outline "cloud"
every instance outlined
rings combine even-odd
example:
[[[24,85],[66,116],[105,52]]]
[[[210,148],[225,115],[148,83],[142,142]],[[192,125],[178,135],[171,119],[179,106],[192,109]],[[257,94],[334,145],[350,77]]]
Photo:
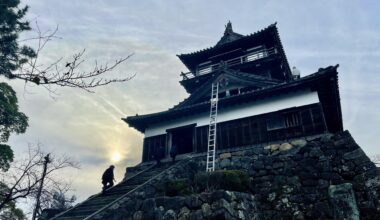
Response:
[[[43,51],[41,63],[46,64],[61,57],[68,58],[74,53],[86,48],[86,63],[82,66],[83,70],[90,70],[96,62],[111,62],[119,58],[135,53],[129,60],[114,71],[108,77],[124,77],[136,73],[136,77],[125,83],[111,85],[96,89],[96,94],[91,94],[75,89],[59,89],[60,96],[56,100],[52,100],[46,91],[38,87],[27,87],[31,94],[25,93],[23,83],[14,81],[10,82],[17,92],[21,110],[30,117],[30,126],[25,134],[11,137],[10,142],[17,153],[21,154],[27,147],[27,142],[42,141],[47,151],[53,151],[59,154],[69,154],[81,162],[82,170],[66,174],[73,177],[73,184],[81,200],[100,190],[99,177],[111,162],[110,158],[115,151],[120,152],[123,159],[117,166],[117,179],[121,180],[126,166],[137,164],[141,160],[142,135],[123,122],[121,118],[130,115],[151,113],[168,109],[186,97],[186,93],[179,83],[181,71],[187,71],[174,54],[186,53],[213,46],[222,35],[225,23],[231,19],[235,31],[244,34],[252,33],[277,21],[282,41],[290,64],[298,67],[303,75],[316,72],[318,68],[339,63],[339,80],[345,128],[349,130],[368,154],[380,153],[376,146],[380,119],[378,99],[380,92],[377,84],[380,80],[379,70],[380,28],[378,23],[379,17],[377,10],[379,3],[375,1],[352,2],[340,1],[319,1],[315,2],[291,1],[284,3],[269,1],[239,1],[239,4],[231,1],[116,1],[50,1],[36,0],[30,2],[29,19],[37,19],[42,29],[52,29],[59,24],[59,35],[63,39],[54,41]],[[22,37],[30,36],[31,32]]]

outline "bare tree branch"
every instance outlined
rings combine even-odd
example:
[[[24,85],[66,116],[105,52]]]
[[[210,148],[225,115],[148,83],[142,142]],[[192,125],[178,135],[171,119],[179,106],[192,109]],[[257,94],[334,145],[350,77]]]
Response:
[[[8,172],[0,173],[0,182],[6,185],[0,187],[0,210],[5,207],[5,205],[23,198],[32,197],[36,194],[38,186],[41,181],[42,164],[44,159],[45,153],[41,151],[39,143],[36,148],[30,144],[28,150],[28,156],[24,160],[16,161],[14,162]],[[48,197],[50,193],[59,190],[64,192],[70,190],[70,184],[53,176],[54,173],[65,168],[79,168],[79,165],[70,158],[66,156],[60,157],[52,157],[52,161],[48,167],[46,177],[44,184],[44,197]]]
[[[52,86],[70,87],[83,89],[88,92],[93,92],[92,89],[96,87],[107,85],[111,83],[124,82],[128,81],[133,78],[136,74],[121,78],[113,78],[106,77],[106,75],[130,58],[134,54],[131,54],[123,58],[118,59],[111,63],[100,64],[96,61],[91,70],[87,71],[81,71],[80,69],[85,62],[84,55],[86,51],[85,49],[72,55],[70,59],[66,60],[62,57],[49,64],[41,65],[38,64],[41,54],[47,43],[56,38],[60,38],[56,36],[58,29],[58,25],[54,30],[50,31],[42,32],[39,27],[37,20],[35,23],[37,36],[22,40],[20,41],[37,41],[35,51],[36,55],[34,58],[30,58],[27,62],[20,66],[16,72],[13,72],[10,78],[20,79],[25,81],[25,83],[32,83],[37,85],[41,85],[50,92],[54,93]]]

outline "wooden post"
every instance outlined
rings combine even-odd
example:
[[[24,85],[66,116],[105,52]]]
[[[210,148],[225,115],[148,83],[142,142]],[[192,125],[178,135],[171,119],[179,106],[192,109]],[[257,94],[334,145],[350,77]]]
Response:
[[[35,220],[37,215],[38,210],[40,206],[40,198],[42,191],[44,180],[44,179],[46,175],[47,168],[47,164],[51,162],[50,159],[50,154],[47,154],[44,158],[45,160],[43,166],[43,171],[39,188],[37,193],[36,200],[36,204],[35,208],[33,212],[32,220]]]

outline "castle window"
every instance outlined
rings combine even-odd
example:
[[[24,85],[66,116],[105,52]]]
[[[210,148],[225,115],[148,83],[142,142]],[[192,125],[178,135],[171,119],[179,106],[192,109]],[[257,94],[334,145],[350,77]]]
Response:
[[[202,63],[198,65],[198,74],[201,75],[207,74],[211,72],[212,72],[212,67],[211,63],[212,63],[211,61],[207,61],[207,62]]]
[[[267,56],[267,53],[264,46],[260,45],[262,46],[259,46],[247,49],[248,54],[247,55],[245,60],[247,61],[245,62],[249,62],[254,61],[263,58]]]
[[[232,89],[231,91],[230,89],[230,94],[231,96],[236,95],[240,94],[239,93],[239,89]]]
[[[212,72],[212,66],[205,66],[207,67],[203,67],[199,68],[199,72],[198,70],[199,75],[202,75],[207,74]]]
[[[263,51],[258,51],[260,52],[255,52],[247,55],[247,62],[249,62],[257,60],[265,57],[266,55],[267,54]]]
[[[227,95],[226,91],[219,93],[218,96],[219,98],[223,98],[227,96]]]
[[[292,113],[277,114],[279,113],[271,115],[267,120],[267,129],[268,131],[281,129],[295,127],[300,125],[300,121],[299,117],[298,112],[290,112]]]
[[[268,131],[280,129],[285,128],[285,121],[283,116],[279,114],[274,114],[269,118],[267,120],[267,129]]]
[[[297,112],[291,112],[293,113],[288,113],[284,115],[285,121],[285,125],[287,128],[292,127],[294,127],[300,125],[300,123],[299,116]]]

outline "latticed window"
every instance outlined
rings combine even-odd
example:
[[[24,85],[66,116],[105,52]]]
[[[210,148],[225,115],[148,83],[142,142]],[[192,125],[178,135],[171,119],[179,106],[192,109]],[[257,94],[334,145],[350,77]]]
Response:
[[[295,127],[300,125],[300,121],[298,112],[292,112],[290,113],[285,113],[281,114],[279,113],[271,115],[267,120],[267,129],[268,131],[273,130]]]
[[[287,128],[292,127],[298,126],[300,125],[300,121],[298,112],[291,112],[293,113],[288,113],[284,115],[285,121],[285,125]]]

